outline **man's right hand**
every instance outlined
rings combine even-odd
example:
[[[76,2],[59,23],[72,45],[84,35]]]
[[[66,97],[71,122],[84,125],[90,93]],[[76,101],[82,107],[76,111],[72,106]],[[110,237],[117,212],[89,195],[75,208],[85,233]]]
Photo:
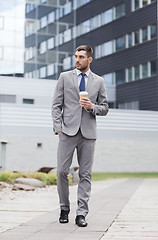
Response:
[[[60,136],[61,132],[62,131],[58,132],[58,136]]]

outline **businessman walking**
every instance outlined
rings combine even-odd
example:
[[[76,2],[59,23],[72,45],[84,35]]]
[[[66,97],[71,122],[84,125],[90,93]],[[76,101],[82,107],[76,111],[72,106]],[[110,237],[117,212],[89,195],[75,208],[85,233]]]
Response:
[[[77,209],[75,222],[80,227],[86,227],[87,225],[85,218],[88,213],[88,204],[91,188],[91,175],[94,153],[96,134],[96,115],[105,116],[108,112],[108,105],[106,95],[106,90],[103,78],[97,75],[90,70],[90,63],[92,62],[93,50],[90,46],[84,45],[76,48],[75,53],[75,62],[76,68],[73,70],[61,73],[58,81],[54,95],[52,107],[53,128],[55,133],[59,135],[59,139],[57,159],[57,185],[61,209],[59,221],[61,223],[68,223],[69,219],[68,216],[70,211],[69,194],[68,178],[67,178],[72,161],[74,150],[77,149],[77,156],[79,167],[79,179],[77,199],[78,206]],[[88,91],[88,98],[84,96],[81,100],[79,96],[81,91]]]

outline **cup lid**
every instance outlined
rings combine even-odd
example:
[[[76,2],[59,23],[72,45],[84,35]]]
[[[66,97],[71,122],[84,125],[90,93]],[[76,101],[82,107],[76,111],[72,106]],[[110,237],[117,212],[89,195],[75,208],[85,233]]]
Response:
[[[82,91],[81,90],[80,95],[87,95],[89,93],[86,91]]]

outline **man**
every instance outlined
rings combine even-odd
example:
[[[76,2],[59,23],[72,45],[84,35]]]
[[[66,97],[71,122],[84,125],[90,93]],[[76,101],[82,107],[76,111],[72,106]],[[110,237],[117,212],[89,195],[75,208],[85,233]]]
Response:
[[[108,111],[108,106],[104,81],[102,78],[95,74],[90,69],[90,64],[92,61],[93,50],[90,46],[84,45],[75,49],[75,61],[76,69],[61,73],[56,87],[52,107],[53,127],[55,134],[59,134],[59,141],[57,159],[57,185],[60,202],[61,211],[59,221],[61,223],[69,223],[68,215],[70,211],[69,195],[68,176],[70,166],[72,162],[73,154],[75,149],[77,150],[77,154],[79,169],[78,200],[78,204],[76,220],[76,224],[80,227],[86,227],[87,225],[85,218],[88,212],[88,201],[90,196],[91,186],[91,173],[93,160],[96,135],[96,115],[106,115]],[[88,93],[88,98],[82,98],[80,101],[79,93],[86,90]]]

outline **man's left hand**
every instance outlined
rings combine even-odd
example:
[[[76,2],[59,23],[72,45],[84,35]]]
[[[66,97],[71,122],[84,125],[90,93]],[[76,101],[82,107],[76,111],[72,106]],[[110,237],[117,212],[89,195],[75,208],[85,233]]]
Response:
[[[93,110],[93,108],[94,108],[92,103],[91,102],[89,98],[84,98],[80,99],[79,103],[81,104],[79,105],[87,109],[88,110]]]

